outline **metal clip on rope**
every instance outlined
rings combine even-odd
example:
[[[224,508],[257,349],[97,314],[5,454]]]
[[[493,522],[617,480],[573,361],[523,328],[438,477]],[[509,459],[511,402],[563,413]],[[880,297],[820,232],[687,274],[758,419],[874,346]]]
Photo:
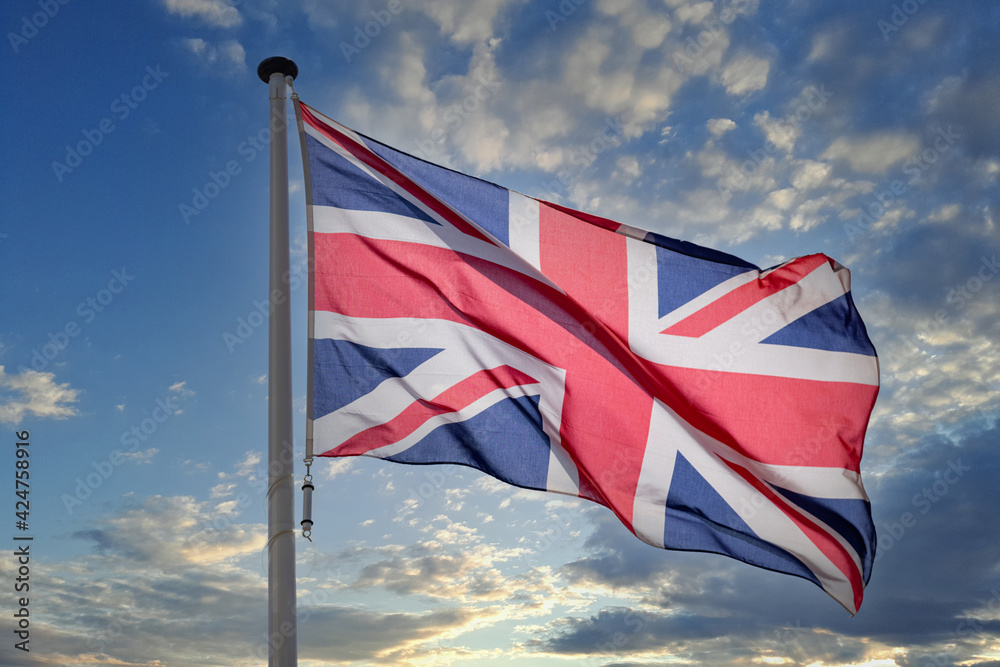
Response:
[[[300,524],[302,527],[302,536],[311,542],[311,530],[313,523],[311,518],[312,510],[312,495],[314,488],[312,481],[312,477],[310,469],[313,458],[309,457],[304,460],[306,471],[303,481],[303,518]]]

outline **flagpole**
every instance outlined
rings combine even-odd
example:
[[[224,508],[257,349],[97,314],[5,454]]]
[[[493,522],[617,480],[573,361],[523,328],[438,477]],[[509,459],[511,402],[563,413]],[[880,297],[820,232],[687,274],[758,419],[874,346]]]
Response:
[[[293,467],[290,305],[287,279],[289,272],[288,171],[286,105],[286,77],[295,78],[299,70],[293,61],[282,57],[270,57],[258,65],[258,76],[268,85],[270,105],[270,264],[269,299],[272,308],[269,320],[268,409],[268,640],[269,667],[295,667],[297,663],[295,554],[293,514]]]

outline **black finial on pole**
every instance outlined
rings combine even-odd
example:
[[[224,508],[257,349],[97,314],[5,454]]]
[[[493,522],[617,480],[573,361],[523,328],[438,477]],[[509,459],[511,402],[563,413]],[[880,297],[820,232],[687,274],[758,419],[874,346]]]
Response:
[[[297,77],[298,73],[297,65],[291,60],[287,58],[279,56],[275,56],[264,59],[258,66],[257,73],[260,79],[265,83],[269,83],[271,75],[275,73],[279,73],[287,76],[291,76],[293,80]]]

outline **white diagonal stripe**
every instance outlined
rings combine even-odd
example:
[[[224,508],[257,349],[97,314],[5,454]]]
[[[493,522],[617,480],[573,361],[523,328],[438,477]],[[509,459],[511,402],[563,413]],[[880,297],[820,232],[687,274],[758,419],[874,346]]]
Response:
[[[634,352],[653,363],[676,367],[823,381],[878,385],[878,363],[875,357],[856,353],[759,343],[790,320],[778,315],[779,307],[789,296],[783,291],[770,297],[704,336],[693,338],[659,333],[677,319],[672,313],[660,319],[655,270],[656,250],[652,244],[630,239],[627,245],[629,273],[629,344]],[[810,289],[816,288],[820,294],[789,304],[795,313],[805,312],[810,305],[821,305],[843,294],[850,285],[849,272],[843,268],[831,270],[827,262],[804,279]],[[689,315],[741,285],[757,278],[755,270],[729,279],[675,311]]]
[[[416,398],[432,399],[442,390],[478,370],[508,365],[538,380],[539,410],[542,417],[542,428],[550,442],[549,490],[575,495],[578,491],[578,471],[562,447],[560,434],[566,370],[552,366],[480,329],[451,321],[413,318],[357,318],[324,311],[315,311],[312,315],[314,322],[314,339],[343,340],[378,348],[431,348],[444,350],[419,366],[404,378],[390,378],[382,382],[375,390],[334,412],[313,421],[314,437],[318,451],[327,451],[367,428],[392,419]]]
[[[854,613],[854,598],[851,583],[833,562],[799,528],[782,510],[769,501],[760,502],[760,493],[737,473],[723,463],[722,459],[735,452],[709,436],[693,428],[661,401],[655,400],[650,423],[650,441],[640,474],[633,519],[633,527],[641,538],[653,544],[658,536],[663,545],[666,500],[669,493],[674,461],[678,451],[716,491],[760,539],[778,545],[806,564],[829,594]],[[845,549],[860,572],[860,558],[842,538],[830,531],[831,536]],[[658,468],[670,459],[671,477],[665,476]],[[732,462],[739,465],[746,459],[737,455]]]
[[[450,225],[434,225],[402,215],[377,211],[352,210],[316,205],[313,209],[314,232],[320,234],[348,233],[367,238],[414,243],[448,249],[455,252],[480,258],[538,280],[560,291],[558,287],[525,260],[503,245],[494,245],[460,232]]]
[[[841,279],[846,272],[846,268],[840,274],[834,273],[829,264],[826,261],[794,284],[762,300],[703,335],[700,339],[709,341],[722,340],[732,340],[748,327],[753,327],[759,334],[759,341],[764,339],[803,316],[822,306],[841,297],[846,293]]]
[[[540,254],[539,201],[513,191],[509,191],[509,220],[508,229],[510,248],[532,266],[541,271]]]
[[[368,451],[364,455],[379,458],[384,458],[396,455],[412,447],[438,427],[465,421],[474,417],[506,398],[538,395],[538,385],[523,386],[519,385],[508,389],[497,389],[483,396],[462,409],[432,416],[411,433],[396,442]]]

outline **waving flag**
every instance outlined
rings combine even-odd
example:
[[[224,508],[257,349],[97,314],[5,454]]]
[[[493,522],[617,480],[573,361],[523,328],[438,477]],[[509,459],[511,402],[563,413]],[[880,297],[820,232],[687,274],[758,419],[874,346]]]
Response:
[[[321,456],[370,456],[410,464],[451,463],[471,466],[513,485],[584,497],[609,507],[638,538],[658,547],[720,553],[760,567],[810,579],[854,614],[860,605],[874,557],[875,533],[860,474],[863,438],[878,389],[878,361],[851,298],[849,271],[822,254],[797,258],[765,271],[735,257],[541,201],[414,158],[356,133],[300,104],[300,131],[307,160],[311,278],[308,436]]]

